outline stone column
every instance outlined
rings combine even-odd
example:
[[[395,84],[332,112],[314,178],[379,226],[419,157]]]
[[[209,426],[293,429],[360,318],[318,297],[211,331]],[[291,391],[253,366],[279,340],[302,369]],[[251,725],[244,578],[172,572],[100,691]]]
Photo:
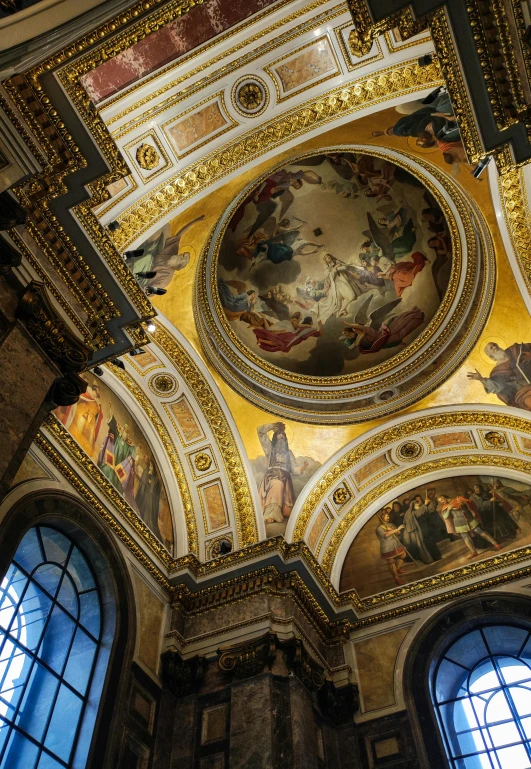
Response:
[[[153,769],[340,769],[341,742],[347,733],[352,740],[354,736],[353,712],[358,708],[356,687],[349,685],[337,689],[331,681],[325,679],[322,668],[310,656],[299,639],[281,642],[273,633],[218,651],[218,660],[196,657],[184,661],[175,649],[163,654],[163,693],[159,715]],[[357,762],[347,766],[359,769]]]
[[[0,499],[5,495],[37,432],[50,410],[59,405],[72,405],[86,388],[86,384],[77,374],[87,363],[88,350],[66,327],[49,303],[43,285],[34,281],[19,292],[4,276],[0,276],[0,435],[2,439],[2,450],[0,454]]]

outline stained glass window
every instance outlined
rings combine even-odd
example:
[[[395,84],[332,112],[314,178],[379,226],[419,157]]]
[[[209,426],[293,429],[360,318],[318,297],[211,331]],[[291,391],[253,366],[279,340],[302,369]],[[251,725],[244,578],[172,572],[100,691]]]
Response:
[[[3,580],[0,590],[0,769],[70,769],[73,765],[78,737],[89,695],[101,637],[101,602],[98,587],[90,565],[78,547],[64,534],[50,527],[36,526],[26,533]]]
[[[437,664],[432,683],[432,695],[439,723],[452,769],[531,769],[531,632],[519,627],[497,625],[479,628],[464,635],[452,644]]]

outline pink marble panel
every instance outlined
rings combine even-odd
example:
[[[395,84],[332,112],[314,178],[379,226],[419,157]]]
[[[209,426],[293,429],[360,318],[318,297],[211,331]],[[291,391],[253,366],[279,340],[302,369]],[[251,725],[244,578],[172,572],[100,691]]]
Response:
[[[188,13],[155,32],[85,75],[80,81],[94,103],[99,103],[168,63],[175,60],[278,0],[209,0],[202,5],[197,6]]]

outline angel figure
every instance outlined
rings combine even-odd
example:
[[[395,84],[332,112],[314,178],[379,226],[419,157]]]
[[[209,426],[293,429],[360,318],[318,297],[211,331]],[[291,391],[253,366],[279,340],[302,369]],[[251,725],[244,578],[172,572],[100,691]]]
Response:
[[[306,316],[304,319],[301,312],[296,312],[291,315],[288,321],[284,321],[271,325],[268,329],[254,328],[253,331],[256,337],[258,345],[262,350],[270,352],[280,352],[287,353],[295,346],[312,337],[318,337],[323,335],[323,325],[320,320],[316,328],[313,324],[313,320],[312,316]]]
[[[313,170],[301,170],[294,172],[289,172],[284,169],[280,169],[269,177],[245,199],[232,218],[229,227],[234,232],[245,214],[248,204],[254,203],[257,213],[257,218],[247,234],[251,236],[276,212],[278,200],[281,206],[278,218],[283,219],[295,198],[291,189],[300,189],[304,183],[321,184],[321,177]]]
[[[397,296],[401,297],[404,291],[412,285],[416,275],[423,270],[425,266],[429,261],[423,253],[419,252],[415,252],[411,254],[412,261],[406,260],[402,260],[392,265],[387,271],[379,273],[379,277],[393,281]]]
[[[366,176],[368,185],[364,192],[365,197],[377,198],[378,201],[383,200],[391,201],[392,197],[390,194],[392,184],[395,182],[395,172],[396,168],[394,164],[388,162],[384,162],[382,169],[375,174],[369,174]]]
[[[358,349],[361,354],[368,354],[377,352],[382,349],[405,345],[405,338],[421,325],[425,318],[423,311],[416,307],[397,315],[393,315],[386,321],[387,317],[402,300],[398,299],[390,302],[375,310],[367,317],[367,311],[370,301],[365,302],[357,313],[353,323],[345,322],[345,328],[340,338],[350,350]]]
[[[310,277],[307,277],[303,288],[297,286],[296,290],[298,298],[294,302],[305,309],[312,307],[315,303],[326,296],[325,287],[325,281],[316,280]]]
[[[382,227],[386,229],[389,234],[393,239],[403,234],[404,228],[408,220],[407,211],[402,202],[397,205],[393,204],[388,204],[381,206],[377,209],[381,214],[378,218],[378,224]]]
[[[139,247],[144,250],[144,256],[129,260],[125,262],[134,274],[153,271],[157,274],[152,278],[136,278],[143,288],[150,287],[166,288],[170,283],[175,272],[184,268],[190,260],[190,252],[179,253],[181,237],[197,222],[205,220],[206,216],[203,214],[184,225],[174,236],[170,236],[170,228],[167,224],[159,233],[154,235]]]
[[[416,234],[412,219],[410,217],[403,226],[401,235],[396,237],[391,237],[386,228],[379,227],[371,214],[367,212],[370,234],[371,238],[381,250],[383,255],[393,262],[411,252],[416,242]]]
[[[283,219],[275,229],[271,237],[264,240],[260,240],[256,246],[253,256],[253,267],[265,259],[275,264],[279,264],[285,261],[290,261],[295,256],[312,254],[323,248],[323,244],[306,241],[300,238],[300,233],[301,225],[306,223],[299,219],[297,225],[292,226],[292,220],[288,219]]]
[[[255,289],[245,290],[246,284],[240,281],[226,281],[219,277],[218,282],[218,289],[221,303],[223,307],[227,319],[231,321],[238,320],[248,323],[249,326],[259,326],[268,327],[270,322],[263,313],[257,310],[258,300],[258,295]],[[239,293],[234,294],[232,289]]]

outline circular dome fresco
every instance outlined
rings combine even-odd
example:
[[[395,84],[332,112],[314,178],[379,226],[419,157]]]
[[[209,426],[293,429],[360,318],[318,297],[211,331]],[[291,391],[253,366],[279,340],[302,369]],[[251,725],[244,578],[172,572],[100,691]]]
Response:
[[[200,262],[201,277],[197,282],[196,307],[202,341],[213,364],[234,387],[265,409],[296,419],[321,422],[360,421],[396,410],[423,396],[445,378],[463,358],[483,326],[492,292],[493,266],[489,237],[459,187],[443,173],[414,157],[388,151],[384,154],[369,147],[338,147],[299,157],[272,170],[249,186],[223,215]]]

